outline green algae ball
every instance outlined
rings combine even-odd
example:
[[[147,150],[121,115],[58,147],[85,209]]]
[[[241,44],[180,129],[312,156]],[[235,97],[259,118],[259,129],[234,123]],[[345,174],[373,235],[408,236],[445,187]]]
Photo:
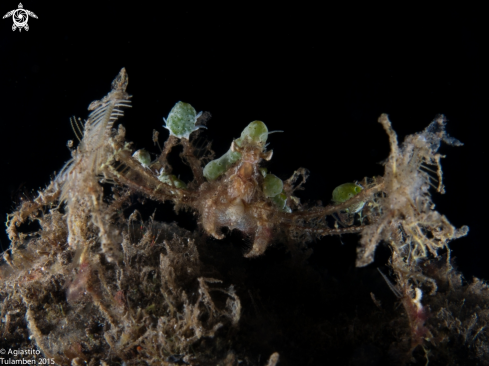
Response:
[[[190,104],[179,101],[175,105],[170,112],[167,119],[163,118],[167,126],[162,126],[169,130],[171,135],[173,135],[179,138],[184,138],[188,139],[190,134],[194,131],[205,126],[195,126],[196,123],[201,114],[200,111],[197,115],[196,111]]]
[[[272,202],[281,209],[284,210],[286,206],[287,197],[285,193],[283,192],[271,198]]]
[[[210,181],[212,181],[216,179],[223,174],[235,163],[241,158],[241,154],[239,152],[235,152],[228,150],[224,155],[217,159],[210,161],[204,168],[203,173],[204,177]]]
[[[248,138],[257,143],[265,144],[267,140],[268,136],[268,129],[266,125],[261,121],[253,121],[243,130],[239,139],[237,139],[238,145],[240,145],[242,141]]]
[[[363,189],[363,187],[357,184],[353,183],[346,183],[339,186],[334,189],[332,197],[332,201],[337,204],[347,201],[355,196],[360,193]],[[345,210],[346,212],[355,213],[360,211],[364,207],[365,202],[358,202]]]
[[[274,197],[280,194],[283,190],[283,181],[275,175],[273,174],[267,174],[267,175],[264,179],[263,187],[263,191],[266,197]]]
[[[284,212],[291,213],[292,211],[290,207],[286,205],[287,201],[287,197],[285,193],[286,192],[283,192],[271,198],[271,200],[280,210]]]
[[[141,150],[136,151],[132,156],[141,163],[141,165],[147,168],[148,168],[151,162],[151,157],[149,153],[149,152],[144,149],[139,149]]]
[[[165,173],[163,169],[162,169],[159,176],[158,175],[158,179],[162,182],[175,187],[176,188],[183,189],[187,188],[187,185],[181,180],[174,175],[170,175]]]
[[[204,168],[203,174],[207,180],[212,181],[216,179],[223,174],[234,164],[241,158],[241,153],[229,149],[224,155],[217,159],[210,161]],[[264,145],[268,136],[268,128],[262,121],[252,121],[242,132],[240,138],[236,139],[235,142],[240,148],[245,140],[251,140],[252,142],[259,143]]]

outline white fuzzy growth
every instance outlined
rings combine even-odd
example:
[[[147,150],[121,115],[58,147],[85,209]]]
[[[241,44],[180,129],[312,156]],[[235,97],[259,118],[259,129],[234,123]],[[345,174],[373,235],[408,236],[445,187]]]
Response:
[[[394,246],[398,252],[409,261],[414,261],[427,257],[429,253],[436,257],[439,249],[445,247],[450,240],[464,235],[469,231],[467,227],[456,230],[445,217],[439,214],[434,208],[429,191],[431,185],[440,193],[444,193],[440,161],[441,155],[437,153],[441,141],[457,146],[462,145],[459,141],[448,136],[444,130],[445,120],[443,116],[439,116],[422,132],[407,136],[400,147],[387,115],[382,115],[379,119],[389,137],[391,148],[391,153],[385,164],[384,185],[383,191],[385,195],[377,200],[383,209],[383,213],[376,223],[367,227],[362,233],[361,246],[358,251],[357,266],[364,266],[372,262],[374,251],[378,243],[382,240]],[[429,170],[437,173],[438,188],[430,181],[431,177],[420,168],[432,166]],[[402,228],[402,237],[397,233]]]
[[[92,102],[89,107],[91,112],[85,126],[84,134],[79,146],[73,153],[73,158],[67,162],[56,178],[61,188],[61,195],[60,200],[67,202],[67,220],[70,245],[86,245],[85,228],[86,224],[81,219],[87,212],[92,212],[92,219],[99,229],[102,240],[102,246],[104,250],[113,246],[109,233],[100,214],[101,209],[104,204],[102,200],[103,189],[98,182],[98,177],[101,173],[103,164],[112,156],[113,150],[109,143],[109,138],[114,122],[123,115],[122,107],[130,107],[130,97],[126,92],[128,80],[126,72],[123,68],[112,84],[112,91],[101,100]]]

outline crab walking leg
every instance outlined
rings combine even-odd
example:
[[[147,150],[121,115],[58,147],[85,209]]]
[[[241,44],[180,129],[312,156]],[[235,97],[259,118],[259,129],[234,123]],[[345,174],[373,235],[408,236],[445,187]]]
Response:
[[[71,213],[67,215],[68,237],[68,244],[72,247],[77,247],[80,245],[85,245],[87,236],[87,229],[89,226],[89,211],[85,207],[81,208],[75,213]]]
[[[7,215],[7,234],[12,243],[17,243],[20,239],[17,228],[29,218],[34,218],[36,213],[44,207],[52,206],[58,199],[61,193],[59,186],[52,182],[45,190],[38,192],[38,197],[32,201],[23,203],[18,210],[11,214]],[[11,249],[15,249],[14,245]]]
[[[272,238],[272,225],[258,225],[255,236],[253,246],[250,252],[245,255],[245,257],[249,258],[258,256],[264,253],[268,245]]]
[[[212,235],[215,239],[223,239],[224,237],[223,233],[218,233],[216,224],[217,220],[217,217],[214,203],[212,198],[206,200],[202,216],[202,224],[204,229],[207,233]]]

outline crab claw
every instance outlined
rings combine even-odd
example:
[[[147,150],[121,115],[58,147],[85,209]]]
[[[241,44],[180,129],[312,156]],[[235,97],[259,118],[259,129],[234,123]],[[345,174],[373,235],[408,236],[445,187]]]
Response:
[[[270,242],[272,236],[272,232],[271,228],[267,225],[263,225],[258,227],[256,231],[253,246],[249,252],[244,255],[247,258],[251,258],[256,257],[264,253],[268,246]]]

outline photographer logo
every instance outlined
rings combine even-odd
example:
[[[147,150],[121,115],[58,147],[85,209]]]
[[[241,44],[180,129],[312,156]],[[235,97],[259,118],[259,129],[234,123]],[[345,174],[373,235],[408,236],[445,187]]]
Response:
[[[23,4],[19,3],[18,8],[7,13],[3,18],[4,19],[8,17],[12,16],[14,25],[13,23],[12,30],[15,31],[18,27],[19,31],[21,31],[23,27],[27,32],[29,29],[29,27],[27,23],[30,16],[37,19],[39,17],[32,12],[23,8]]]

